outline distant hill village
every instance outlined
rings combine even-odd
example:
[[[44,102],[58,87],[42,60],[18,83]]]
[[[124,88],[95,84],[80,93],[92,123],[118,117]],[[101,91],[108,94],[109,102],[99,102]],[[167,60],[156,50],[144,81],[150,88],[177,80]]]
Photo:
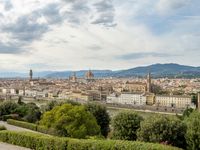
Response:
[[[45,78],[47,79],[34,78],[32,69],[29,73],[29,79],[0,79],[0,98],[3,100],[12,100],[16,99],[20,96],[25,100],[36,100],[40,99],[47,100],[55,100],[68,99],[85,103],[89,101],[97,101],[111,106],[118,107],[130,107],[140,109],[148,109],[158,111],[183,112],[184,109],[189,108],[195,108],[200,106],[200,94],[198,94],[200,91],[200,80],[196,79],[168,79],[164,78],[158,79],[152,79],[151,74],[152,73],[148,73],[146,79],[144,78],[96,78],[91,70],[87,71],[84,77],[80,78],[77,77],[75,71],[69,78],[63,79],[55,79]],[[196,96],[196,103],[195,100],[195,94]]]

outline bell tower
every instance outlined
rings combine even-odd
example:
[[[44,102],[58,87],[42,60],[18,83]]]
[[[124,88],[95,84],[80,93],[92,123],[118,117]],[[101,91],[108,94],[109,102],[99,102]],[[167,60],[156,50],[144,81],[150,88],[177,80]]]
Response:
[[[150,93],[151,93],[151,73],[149,72],[147,76],[147,92]]]
[[[33,73],[32,69],[30,69],[29,74],[29,80],[32,81]]]

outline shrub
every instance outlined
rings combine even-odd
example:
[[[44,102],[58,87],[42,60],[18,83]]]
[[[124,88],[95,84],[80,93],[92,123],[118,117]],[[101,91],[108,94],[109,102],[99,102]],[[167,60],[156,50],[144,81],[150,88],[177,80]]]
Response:
[[[109,140],[84,140],[65,138],[61,138],[34,133],[26,132],[21,132],[5,131],[1,131],[0,134],[0,141],[9,143],[37,150],[147,150],[145,149],[152,150],[181,150],[178,148],[172,147],[164,145],[148,143],[138,142],[121,141]]]
[[[49,111],[51,111],[54,107],[59,106],[60,106],[60,103],[54,100],[53,101],[49,101],[46,105],[42,105],[41,108],[43,113]]]
[[[50,111],[47,112],[43,114],[42,118],[40,121],[40,125],[44,126],[48,128],[52,128],[56,129],[61,136],[67,136],[77,138],[86,138],[86,136],[90,136],[97,135],[100,133],[100,128],[97,124],[96,120],[93,115],[86,111],[84,106],[73,106],[70,104],[65,104],[61,106],[57,106]]]
[[[58,135],[58,132],[53,128],[46,128],[48,127],[38,125],[37,127],[37,131],[45,134],[54,135]]]
[[[168,144],[179,147],[185,148],[186,146],[185,134],[186,132],[186,125],[179,119],[174,116],[169,116],[157,115],[152,116],[154,117],[150,117],[141,122],[141,126],[137,134],[139,142],[140,141],[148,142],[163,143]]]
[[[73,100],[66,99],[66,101],[65,99],[62,103],[61,101],[61,105],[66,104],[70,104],[74,106],[80,106],[82,104]]]
[[[17,126],[24,128],[26,128],[32,130],[37,131],[37,125],[35,124],[26,122],[14,120],[12,119],[8,119],[7,122],[9,124]]]
[[[200,112],[196,111],[192,112],[194,113],[191,113],[189,117],[185,119],[187,126],[186,140],[188,145],[188,150],[196,150],[200,149]]]
[[[16,120],[20,119],[18,114],[9,114],[11,115],[6,115],[2,116],[2,120],[5,121],[9,120],[7,119],[12,119]]]
[[[86,105],[86,109],[91,113],[93,114],[96,119],[98,125],[100,126],[101,130],[101,134],[105,137],[107,137],[109,131],[110,131],[109,127],[110,119],[109,115],[105,106],[95,103],[90,103]]]
[[[39,120],[41,115],[41,113],[39,107],[34,103],[30,103],[26,104],[20,101],[17,103],[10,101],[4,101],[4,102],[0,104],[0,119],[7,120],[5,119],[18,119],[22,120],[23,119],[29,122],[31,122],[33,123]],[[12,114],[14,114],[18,115],[18,117],[14,117],[12,118]],[[9,116],[10,114],[11,116]],[[3,116],[5,117],[2,117]]]
[[[148,143],[138,142],[134,141],[134,142],[127,141],[111,140],[83,140],[71,139],[68,141],[68,145],[67,150],[178,150],[178,148],[171,147],[164,145]]]
[[[2,125],[0,125],[0,132],[2,130],[6,130],[6,127]]]
[[[113,137],[114,139],[127,140],[136,140],[137,138],[137,134],[136,136],[137,130],[140,126],[140,122],[144,119],[136,113],[134,112],[121,112],[121,113],[114,117],[113,122]]]
[[[53,101],[49,101],[46,105],[42,105],[41,108],[41,109],[43,113],[49,111],[51,111],[54,107],[63,105],[64,104],[69,104],[74,105],[72,106],[79,105],[80,107],[81,104],[72,100],[67,100],[61,101],[51,100]]]
[[[190,108],[186,108],[188,109],[184,110],[183,114],[183,118],[185,118],[189,116],[194,110],[195,109]]]
[[[35,131],[41,132],[42,133],[52,135],[58,135],[57,131],[56,130],[52,128],[48,128],[44,126],[42,126],[35,124],[30,123],[22,121],[15,120],[11,119],[9,119],[8,118],[7,123],[10,124],[20,127],[28,129]]]
[[[0,116],[4,115],[8,115],[14,113],[15,113],[15,111],[18,106],[19,105],[14,102],[10,101],[5,101],[1,103],[0,106]]]
[[[39,107],[34,103],[29,103],[25,104],[23,103],[17,107],[15,111],[18,115],[19,113],[19,116],[23,118],[24,120],[29,122],[34,123],[40,119],[41,113]]]
[[[40,117],[41,117],[41,113],[39,109],[36,109],[30,108],[26,115],[24,116],[24,120],[28,121],[29,122],[34,123],[38,121],[39,121]]]
[[[48,136],[41,134],[32,133],[28,132],[21,132],[5,131],[1,131],[0,134],[0,141],[9,143],[20,146],[26,147],[31,149],[40,150],[65,150],[67,147],[67,142],[68,140],[64,138],[60,138],[56,137]]]

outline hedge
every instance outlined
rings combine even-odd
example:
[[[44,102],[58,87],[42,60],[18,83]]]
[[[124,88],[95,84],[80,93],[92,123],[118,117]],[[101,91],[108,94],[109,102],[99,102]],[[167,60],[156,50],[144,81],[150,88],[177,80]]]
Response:
[[[37,131],[45,134],[54,135],[54,136],[58,135],[57,131],[55,129],[51,128],[49,129],[44,126],[37,125]]]
[[[29,148],[31,149],[40,150],[66,150],[67,148],[67,138],[61,138],[57,137],[49,136],[42,134],[27,132],[23,132],[5,131],[0,131],[0,141],[16,145]]]
[[[7,130],[5,126],[4,125],[0,125],[0,131],[3,130]]]
[[[4,121],[7,121],[8,119],[12,119],[16,120],[19,119],[19,115],[17,114],[11,114],[9,115],[3,115],[0,119]]]
[[[130,141],[112,140],[87,140],[81,139],[83,140],[75,139],[71,139],[68,141],[68,145],[67,150],[181,150],[181,149],[164,145],[159,144],[147,143],[136,141]]]
[[[24,132],[4,131],[0,131],[0,141],[25,147],[32,149],[39,150],[141,150],[145,149],[150,150],[181,150],[181,149],[173,147],[157,144],[138,142],[123,141],[115,140],[92,140],[76,139],[55,137],[37,133]]]
[[[25,122],[11,119],[8,119],[7,122],[9,124],[17,126],[24,128],[26,128],[32,130],[37,131],[37,125],[32,123]]]
[[[58,135],[58,134],[55,129],[51,128],[49,129],[44,126],[42,126],[35,124],[27,122],[21,121],[10,119],[8,119],[7,122],[9,124],[24,128],[29,129],[31,130],[40,132],[45,134],[54,135],[54,136],[57,135]]]

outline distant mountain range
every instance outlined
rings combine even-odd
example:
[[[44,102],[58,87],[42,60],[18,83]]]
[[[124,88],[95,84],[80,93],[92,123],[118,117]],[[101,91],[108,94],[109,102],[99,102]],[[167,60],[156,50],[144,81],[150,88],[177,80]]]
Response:
[[[200,77],[200,67],[195,67],[182,65],[170,63],[171,64],[154,64],[149,66],[139,67],[134,68],[126,70],[119,71],[119,72],[114,75],[124,77],[137,76],[145,76],[149,71],[155,77]]]
[[[146,76],[148,72],[151,72],[152,76],[155,77],[184,77],[189,78],[196,77],[200,77],[200,67],[187,66],[171,63],[167,64],[155,64],[148,66],[138,67],[125,70],[111,71],[113,70],[90,70],[94,73],[95,77],[142,77]],[[34,77],[38,77],[43,78],[45,77],[50,78],[66,78],[70,76],[75,72],[78,77],[83,77],[88,70],[82,70],[78,71],[59,71],[61,72],[55,71],[54,71],[34,72]],[[6,72],[1,72],[0,75],[1,79],[3,76],[3,78],[8,77],[6,78],[22,77],[20,78],[28,77],[29,73]]]

